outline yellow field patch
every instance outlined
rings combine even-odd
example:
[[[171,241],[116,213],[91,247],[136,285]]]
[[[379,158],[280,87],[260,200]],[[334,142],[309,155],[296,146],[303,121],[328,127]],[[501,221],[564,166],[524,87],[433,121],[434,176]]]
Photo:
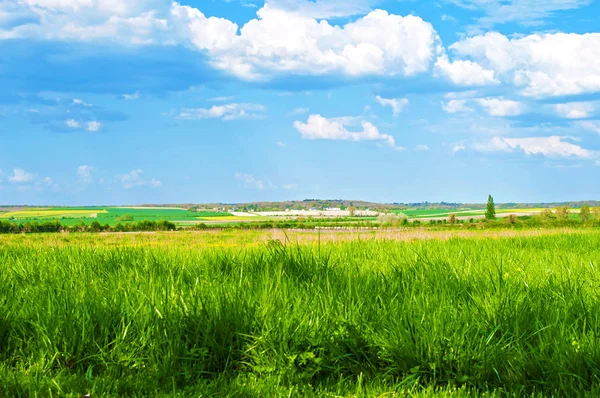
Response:
[[[270,220],[269,218],[256,216],[252,217],[252,216],[247,217],[243,216],[218,216],[214,217],[200,217],[197,219],[204,221],[253,221]]]
[[[107,210],[26,210],[22,211],[18,211],[5,213],[0,213],[0,218],[24,218],[47,217],[52,217],[75,216],[88,216],[93,217],[100,213],[107,213]]]

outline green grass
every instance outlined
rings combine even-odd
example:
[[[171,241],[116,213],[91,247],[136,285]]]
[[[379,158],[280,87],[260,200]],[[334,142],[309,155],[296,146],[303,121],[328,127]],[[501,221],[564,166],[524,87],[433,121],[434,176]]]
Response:
[[[405,242],[366,240],[300,246],[273,241],[265,245],[229,246],[229,241],[257,242],[258,232],[221,234],[92,235],[47,235],[2,237],[0,248],[0,386],[3,396],[143,396],[373,396],[384,394],[431,396],[526,396],[598,396],[600,369],[600,233],[593,231],[561,235],[500,239],[478,238]]]

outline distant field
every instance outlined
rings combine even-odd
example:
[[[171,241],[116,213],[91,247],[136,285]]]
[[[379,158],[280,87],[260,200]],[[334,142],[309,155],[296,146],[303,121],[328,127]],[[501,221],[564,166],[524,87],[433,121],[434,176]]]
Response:
[[[89,217],[96,218],[96,215],[102,213],[107,213],[107,211],[103,209],[82,209],[78,210],[52,209],[49,210],[43,209],[37,210],[27,210],[11,212],[1,213],[0,218],[12,218],[16,219],[31,218],[44,218],[71,217]]]
[[[18,211],[0,213],[0,220],[8,220],[19,223],[32,222],[36,221],[41,222],[54,220],[58,220],[64,225],[70,226],[82,223],[89,224],[96,221],[102,224],[116,225],[118,223],[127,223],[143,221],[157,221],[161,220],[176,221],[199,221],[199,218],[226,217],[230,217],[230,213],[214,212],[194,212],[183,209],[175,208],[107,207],[87,207],[83,208],[56,208],[30,209]]]

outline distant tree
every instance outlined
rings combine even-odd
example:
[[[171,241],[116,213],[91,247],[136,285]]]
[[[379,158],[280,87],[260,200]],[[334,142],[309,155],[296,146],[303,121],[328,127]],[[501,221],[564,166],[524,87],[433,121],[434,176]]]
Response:
[[[507,222],[511,224],[515,224],[516,223],[518,219],[516,215],[514,214],[510,214],[507,218]]]
[[[448,222],[450,224],[456,224],[456,215],[453,213],[449,215]]]
[[[600,207],[594,207],[592,210],[592,214],[597,218],[600,218]]]
[[[557,208],[556,208],[554,212],[556,216],[557,219],[562,220],[567,220],[569,214],[567,206],[562,206]]]
[[[90,224],[89,229],[90,232],[100,232],[102,228],[101,224],[97,221],[95,221]]]
[[[494,201],[492,196],[490,195],[489,194],[486,210],[485,216],[486,220],[495,220],[496,218],[496,214]]]
[[[546,208],[542,210],[541,215],[543,218],[548,219],[554,219],[555,217],[554,213],[548,208]]]
[[[356,208],[354,206],[350,206],[348,209],[350,217],[353,217],[355,214]]]
[[[580,209],[580,218],[582,222],[586,222],[589,221],[590,217],[590,207],[587,205],[583,205]]]

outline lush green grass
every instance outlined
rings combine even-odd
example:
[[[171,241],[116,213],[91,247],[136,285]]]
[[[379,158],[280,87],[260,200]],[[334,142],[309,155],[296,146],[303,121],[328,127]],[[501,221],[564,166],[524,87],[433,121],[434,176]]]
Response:
[[[40,235],[0,237],[0,389],[4,396],[129,396],[374,396],[385,393],[451,396],[481,395],[598,396],[600,369],[600,274],[600,233],[593,231],[560,235],[503,239],[477,238],[407,242],[368,240],[285,246],[277,241],[257,246],[257,231],[232,234],[79,235],[73,236]],[[228,247],[229,239],[251,243]]]

